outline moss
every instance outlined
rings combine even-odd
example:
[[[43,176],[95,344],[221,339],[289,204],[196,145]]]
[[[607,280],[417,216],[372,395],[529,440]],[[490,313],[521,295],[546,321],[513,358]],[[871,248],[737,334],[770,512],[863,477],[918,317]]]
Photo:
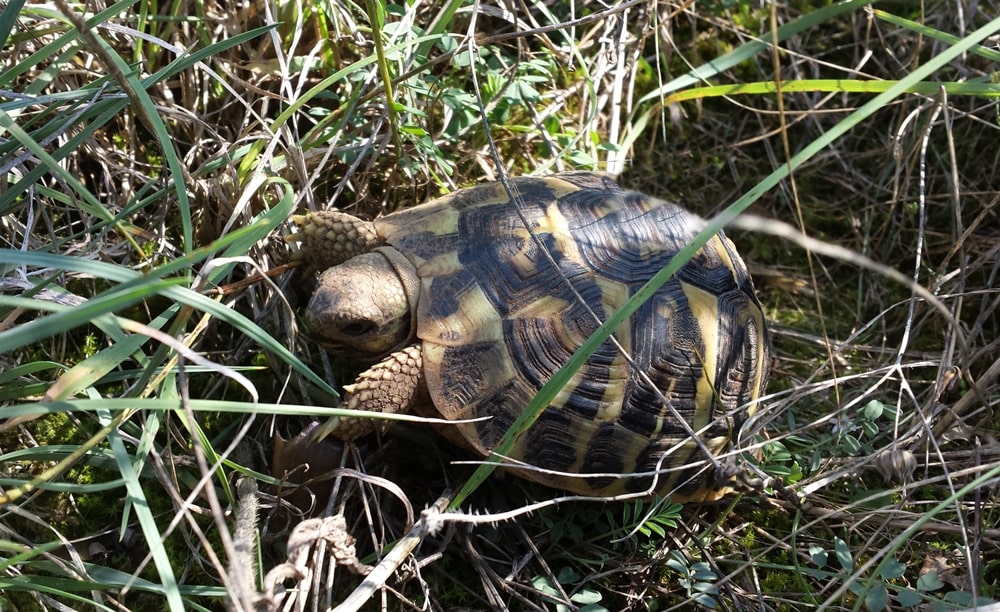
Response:
[[[78,444],[86,440],[86,432],[80,429],[79,422],[71,418],[70,413],[62,412],[56,412],[41,417],[31,422],[30,428],[32,435],[37,442],[39,446],[45,446],[71,444]]]
[[[765,572],[761,572],[761,589],[766,593],[773,593],[777,594],[786,593],[795,593],[800,591],[802,586],[800,580],[795,576],[793,568],[789,567],[784,571],[773,570]],[[778,564],[787,565],[787,559],[779,559]],[[783,552],[780,556],[784,557]]]

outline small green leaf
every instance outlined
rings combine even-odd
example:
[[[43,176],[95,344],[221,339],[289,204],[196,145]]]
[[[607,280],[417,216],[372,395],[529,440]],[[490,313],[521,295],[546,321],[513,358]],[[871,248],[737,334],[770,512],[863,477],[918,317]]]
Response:
[[[646,522],[641,530],[645,532],[644,535],[648,536],[653,533],[660,537],[665,537],[666,533],[662,527],[656,523],[654,518],[654,521]]]
[[[539,100],[541,96],[530,84],[523,80],[519,80],[517,84],[517,92],[520,99],[526,102],[535,102]]]
[[[865,597],[865,604],[867,609],[871,612],[880,612],[885,609],[888,604],[888,594],[887,590],[883,584],[877,584],[869,590]]]
[[[718,590],[714,583],[706,582],[696,582],[692,585],[692,589],[700,593],[711,594],[716,594]]]
[[[915,607],[921,602],[921,597],[918,591],[908,588],[902,588],[896,598],[896,600],[899,606],[906,608]]]
[[[918,579],[916,586],[919,591],[924,591],[926,592],[935,591],[943,587],[944,583],[939,579],[936,572],[931,571],[921,575]]]
[[[853,560],[851,552],[846,542],[838,537],[834,537],[835,549],[835,554],[839,563],[843,569],[850,571],[853,569]]]
[[[580,581],[580,575],[572,568],[567,566],[560,569],[557,579],[560,584],[573,584]]]
[[[893,558],[889,558],[885,563],[881,570],[880,574],[883,579],[889,580],[903,576],[906,568],[905,565]]]
[[[584,589],[572,595],[570,599],[574,602],[580,604],[597,604],[602,598],[601,592],[591,589]]]
[[[705,562],[696,562],[691,567],[692,576],[698,580],[714,580],[718,577],[712,570],[710,565]]]
[[[885,405],[881,401],[873,399],[866,404],[863,409],[863,416],[869,420],[875,420],[881,417],[884,411]]]
[[[574,150],[569,153],[569,158],[573,163],[583,167],[593,167],[597,162],[592,156],[582,151]]]
[[[972,595],[963,591],[950,591],[944,595],[943,599],[947,602],[954,604],[962,608],[971,608],[974,604]]]
[[[842,436],[842,444],[846,453],[851,456],[856,456],[861,453],[862,448],[860,442],[852,435],[846,434]]]
[[[547,577],[543,576],[537,576],[532,579],[532,584],[535,589],[541,593],[554,596],[558,595],[558,591],[551,584]]]
[[[717,605],[715,599],[711,596],[702,592],[697,594],[693,595],[692,599],[697,603],[707,608],[711,609],[715,609]]]
[[[878,424],[872,421],[862,420],[859,424],[862,431],[865,437],[870,438],[874,438],[879,434],[880,430]]]
[[[826,550],[819,546],[815,545],[810,545],[808,555],[809,553],[810,558],[815,565],[820,568],[825,567],[828,559],[828,554]]]
[[[427,136],[428,132],[424,129],[418,126],[414,125],[403,125],[400,129],[403,133],[415,135],[421,137]]]

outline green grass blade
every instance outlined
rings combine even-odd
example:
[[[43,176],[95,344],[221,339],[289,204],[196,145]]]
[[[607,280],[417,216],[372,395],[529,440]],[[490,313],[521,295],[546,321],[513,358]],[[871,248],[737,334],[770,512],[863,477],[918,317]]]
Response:
[[[141,285],[106,293],[92,298],[77,306],[56,305],[49,302],[34,302],[44,307],[58,309],[52,314],[15,327],[0,333],[0,353],[10,352],[20,347],[93,323],[105,329],[110,329],[114,325],[106,317],[111,313],[126,309],[152,295],[165,292],[168,288],[184,281],[183,279],[147,281]],[[23,299],[12,299],[0,295],[0,304],[23,303]]]
[[[117,429],[112,429],[108,437],[120,473],[124,480],[128,495],[128,502],[133,509],[145,538],[159,575],[164,595],[171,610],[178,612],[183,612],[184,605],[169,556],[164,546],[165,537],[161,533],[148,503],[138,475],[132,463],[132,458],[128,453]],[[111,419],[107,410],[100,410],[102,424],[106,426],[110,423]]]
[[[42,161],[47,170],[71,187],[80,200],[81,208],[86,212],[106,222],[110,222],[115,218],[92,193],[74,176],[54,158],[11,117],[6,113],[0,110],[0,127],[8,133],[26,149]]]
[[[780,83],[781,91],[786,94],[801,92],[823,92],[876,94],[883,93],[899,84],[900,81],[882,80],[832,79],[803,79]],[[775,95],[778,91],[778,84],[773,81],[758,82],[701,87],[677,92],[666,97],[663,103],[668,104],[696,99],[740,95]],[[976,96],[986,98],[1000,97],[1000,83],[972,82],[959,83],[953,82],[921,81],[905,88],[904,93],[916,93],[931,96],[944,92],[950,95]]]
[[[79,602],[81,605],[79,609],[95,609],[115,612],[120,608],[111,608],[97,602],[93,601],[91,597],[78,595],[75,593],[88,591],[95,589],[109,589],[115,585],[97,583],[75,579],[54,577],[45,575],[31,575],[0,578],[0,592],[6,591],[41,592],[62,599]],[[40,567],[43,562],[38,562],[33,566]]]
[[[25,0],[12,0],[7,2],[0,14],[0,49],[6,45],[13,27],[17,21],[20,12],[25,3]]]
[[[94,41],[100,48],[100,55],[113,63],[113,69],[118,72],[123,80],[120,84],[137,106],[134,110],[143,120],[146,127],[152,131],[166,162],[167,168],[175,186],[173,193],[176,198],[181,220],[182,248],[186,254],[195,248],[191,208],[185,184],[185,173],[173,140],[162,120],[154,102],[142,82],[137,78],[129,65],[106,40],[101,37],[94,27],[95,22],[91,20],[88,24],[90,30],[85,38]],[[138,0],[129,0],[123,3],[122,9]]]
[[[745,61],[752,60],[756,55],[769,49],[772,43],[772,36],[765,35],[690,71],[686,74],[676,78],[644,96],[635,103],[638,108],[651,101],[657,100],[679,89],[702,84],[707,80],[727,71]],[[832,18],[845,14],[872,3],[873,0],[849,0],[815,10],[779,28],[776,33],[776,42],[781,42],[795,35],[816,27]]]
[[[907,29],[926,37],[953,45],[958,44],[961,39],[956,36],[888,12],[884,10],[873,8],[870,13],[877,18],[890,24]],[[969,52],[982,57],[990,61],[1000,63],[1000,52],[982,45],[976,44],[969,48]]]
[[[103,407],[113,413],[134,410],[164,412],[180,409],[180,400],[176,398],[117,398],[74,399],[55,401],[35,401],[8,405],[4,407],[4,415],[9,417],[36,416],[66,412],[94,412]],[[317,406],[286,404],[254,403],[243,401],[190,399],[189,404],[191,409],[197,412],[211,412],[240,414],[254,412],[260,414],[285,416],[354,417],[371,417],[397,421],[427,421],[419,417],[399,414],[383,414],[373,415],[369,412]]]

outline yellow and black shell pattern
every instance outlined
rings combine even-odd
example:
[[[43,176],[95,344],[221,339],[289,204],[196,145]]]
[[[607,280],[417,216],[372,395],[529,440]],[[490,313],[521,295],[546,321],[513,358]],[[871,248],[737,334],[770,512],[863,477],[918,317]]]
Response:
[[[514,204],[500,182],[467,189],[376,221],[377,233],[414,263],[421,281],[416,332],[422,346],[426,384],[437,411],[447,419],[488,419],[456,425],[462,438],[481,453],[488,454],[542,386],[599,326],[703,228],[704,221],[674,204],[621,188],[607,175],[575,171],[542,178],[521,177],[507,181],[518,200]],[[607,496],[650,489],[682,499],[710,499],[715,487],[703,453],[723,454],[767,382],[769,343],[764,318],[747,269],[730,241],[720,232],[613,335],[628,357],[610,341],[604,343],[517,442],[509,457],[548,471],[520,470],[521,476],[581,494]],[[688,433],[693,430],[704,445],[695,444]],[[646,472],[645,478],[615,476]]]

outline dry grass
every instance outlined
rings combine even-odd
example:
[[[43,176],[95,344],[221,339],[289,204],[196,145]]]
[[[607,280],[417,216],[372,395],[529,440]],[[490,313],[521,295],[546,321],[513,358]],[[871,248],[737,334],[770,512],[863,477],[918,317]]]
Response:
[[[0,86],[0,413],[8,418],[0,434],[0,609],[249,609],[268,570],[308,571],[298,602],[320,607],[343,601],[363,579],[345,561],[374,565],[445,490],[461,488],[475,466],[449,464],[469,457],[413,424],[345,453],[335,444],[314,450],[308,461],[338,471],[329,511],[344,522],[308,523],[278,506],[268,473],[274,432],[292,437],[333,401],[323,382],[347,380],[359,364],[331,364],[296,328],[294,313],[306,297],[301,273],[279,267],[290,258],[288,214],[334,206],[373,217],[497,175],[596,167],[623,174],[623,183],[681,203],[707,217],[735,204],[802,232],[747,217],[729,232],[752,267],[774,333],[775,369],[766,409],[743,435],[744,459],[775,479],[772,488],[702,508],[591,502],[564,503],[492,525],[445,520],[368,601],[389,609],[685,609],[694,603],[726,609],[906,609],[917,604],[959,608],[1000,598],[1000,445],[998,441],[1000,190],[997,23],[984,47],[969,47],[971,34],[1000,11],[992,0],[970,7],[928,6],[921,16],[898,4],[876,12],[859,2],[806,11],[733,3],[524,4],[470,8],[343,3],[233,6],[213,3],[86,5],[91,35],[80,36],[79,6],[7,3],[1,10]],[[461,505],[464,512],[511,512],[555,493],[514,479],[492,477]],[[782,34],[780,55],[766,48],[772,21],[803,26]],[[969,48],[937,68],[934,61],[959,43]],[[275,609],[295,596],[289,590],[264,603]],[[285,567],[285,547],[303,556]],[[681,78],[700,66],[704,82]]]

